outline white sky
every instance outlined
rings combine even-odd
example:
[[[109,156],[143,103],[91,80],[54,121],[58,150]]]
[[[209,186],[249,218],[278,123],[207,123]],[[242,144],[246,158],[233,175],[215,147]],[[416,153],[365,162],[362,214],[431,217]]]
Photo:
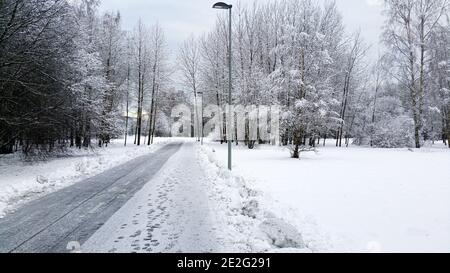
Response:
[[[218,0],[103,0],[101,11],[112,10],[120,10],[122,15],[124,28],[132,30],[140,17],[146,24],[151,25],[158,21],[165,31],[169,46],[172,52],[176,50],[182,41],[192,34],[200,34],[209,30],[215,20],[217,14],[224,11],[214,10],[210,7]],[[367,43],[373,45],[371,52],[371,56],[376,57],[379,50],[378,44],[384,19],[381,13],[383,8],[381,4],[383,0],[336,0],[339,8],[343,14],[345,23],[349,32],[351,32],[361,29]],[[232,4],[236,4],[239,0],[229,0],[228,3]],[[241,3],[252,2],[252,0],[241,0]]]

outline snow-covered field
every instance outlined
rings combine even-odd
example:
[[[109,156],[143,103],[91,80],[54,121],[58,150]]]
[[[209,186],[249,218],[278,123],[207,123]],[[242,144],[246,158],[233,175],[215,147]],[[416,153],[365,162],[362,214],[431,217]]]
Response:
[[[170,139],[158,138],[151,147],[145,145],[138,147],[132,144],[127,147],[123,147],[123,140],[116,140],[107,148],[98,148],[94,150],[72,150],[70,156],[50,159],[46,161],[41,161],[25,162],[21,161],[18,155],[9,155],[0,157],[0,217],[3,217],[7,211],[11,210],[23,203],[33,199],[68,186],[88,178],[140,156],[153,152],[169,141],[174,141]]]
[[[234,148],[234,167],[235,173],[242,175],[252,187],[260,190],[273,198],[272,209],[285,217],[300,230],[308,247],[314,251],[325,252],[450,252],[450,150],[442,146],[428,147],[421,150],[396,149],[344,148],[328,147],[320,148],[318,153],[304,153],[301,160],[289,159],[289,150],[279,147],[261,146],[254,150],[249,150],[243,147]],[[210,143],[221,162],[225,165],[227,158],[226,145]]]

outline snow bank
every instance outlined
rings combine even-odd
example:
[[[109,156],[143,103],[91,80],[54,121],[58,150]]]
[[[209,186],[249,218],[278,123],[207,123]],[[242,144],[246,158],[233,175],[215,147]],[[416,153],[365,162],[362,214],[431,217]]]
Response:
[[[70,155],[66,157],[52,159],[45,161],[23,162],[19,155],[9,155],[0,157],[0,217],[4,217],[6,213],[29,201],[63,188],[83,180],[101,173],[109,169],[124,163],[132,159],[155,151],[171,140],[162,138],[156,140],[154,145],[149,147],[145,146],[137,147],[131,144],[127,147],[123,147],[123,141],[119,140],[115,141],[107,148],[101,148],[93,150],[72,150]]]
[[[254,191],[243,177],[235,175],[228,171],[225,166],[221,164],[217,158],[214,150],[206,146],[202,146],[197,148],[197,157],[206,171],[209,190],[217,199],[215,203],[218,207],[214,210],[220,213],[225,213],[228,219],[228,225],[223,228],[232,228],[234,234],[238,234],[246,238],[247,252],[311,252],[312,250],[308,248],[303,239],[301,232],[284,217],[278,213],[274,212],[269,198],[259,191]],[[232,233],[230,237],[233,238]]]

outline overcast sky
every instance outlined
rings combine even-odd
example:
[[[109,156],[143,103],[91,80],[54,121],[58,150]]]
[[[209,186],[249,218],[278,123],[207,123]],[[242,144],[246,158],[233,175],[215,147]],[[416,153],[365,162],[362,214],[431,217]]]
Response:
[[[219,10],[213,10],[211,7],[217,0],[102,0],[101,10],[119,10],[122,15],[124,28],[131,30],[134,26],[140,17],[146,24],[151,25],[158,21],[165,30],[169,46],[172,51],[176,50],[181,42],[191,34],[200,34],[209,30],[219,12],[224,12]],[[371,55],[375,57],[378,52],[378,43],[383,21],[381,0],[337,0],[338,6],[344,17],[345,23],[349,32],[355,31],[361,29],[368,44],[373,44]],[[241,3],[252,2],[252,0],[241,0]],[[234,4],[238,2],[237,0],[230,0],[229,3]]]

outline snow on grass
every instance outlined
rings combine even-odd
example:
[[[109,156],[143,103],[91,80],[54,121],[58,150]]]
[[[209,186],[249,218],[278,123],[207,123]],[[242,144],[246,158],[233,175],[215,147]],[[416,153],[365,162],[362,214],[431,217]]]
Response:
[[[158,138],[153,146],[149,147],[145,145],[138,147],[131,144],[127,147],[123,147],[123,140],[116,140],[107,148],[98,148],[94,150],[71,150],[71,154],[65,157],[54,158],[44,161],[38,161],[26,162],[22,161],[18,155],[11,155],[0,157],[0,217],[4,217],[7,212],[14,209],[24,203],[96,175],[128,161],[132,159],[155,151],[171,140],[168,139]]]
[[[254,150],[239,147],[234,149],[234,172],[244,177],[251,186],[273,197],[272,210],[280,214],[290,211],[285,217],[299,229],[307,246],[314,251],[325,252],[450,252],[450,151],[443,146],[438,145],[420,150],[397,149],[343,148],[327,147],[319,149],[318,153],[304,153],[301,160],[289,159],[289,150],[279,147],[261,146]],[[226,145],[212,143],[208,145],[213,148],[221,162],[225,164],[227,157]]]
[[[252,189],[245,179],[228,171],[225,166],[218,159],[214,150],[206,146],[198,147],[198,157],[203,167],[206,171],[209,191],[215,193],[217,209],[216,207],[215,211],[227,212],[228,218],[228,224],[224,223],[223,227],[233,230],[234,234],[238,234],[246,239],[248,245],[247,252],[310,252],[306,245],[300,232],[284,218],[280,217],[281,215],[271,210],[269,198],[261,192]],[[234,244],[240,240],[234,239]],[[228,238],[233,238],[233,236],[228,236]]]
[[[265,210],[260,201],[261,194],[247,187],[245,181],[240,177],[233,175],[220,165],[211,149],[193,143],[184,145],[178,153],[171,157],[162,170],[115,214],[81,247],[84,252],[116,252],[120,253],[137,252],[144,253],[149,252],[156,253],[193,252],[197,253],[210,252],[230,253],[241,252],[277,252],[281,250],[288,252],[311,252],[304,246],[302,235],[291,225]]]

